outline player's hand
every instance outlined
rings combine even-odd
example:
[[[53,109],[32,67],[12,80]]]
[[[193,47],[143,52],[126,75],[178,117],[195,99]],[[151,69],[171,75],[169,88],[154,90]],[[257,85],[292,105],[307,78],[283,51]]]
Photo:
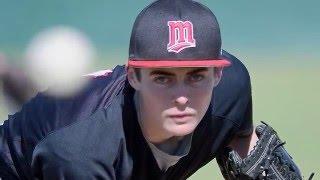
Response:
[[[258,141],[259,140],[258,137],[254,131],[249,135],[247,136],[243,136],[239,137],[239,136],[234,137],[229,145],[229,147],[238,153],[241,158],[244,158],[249,155],[250,151],[251,151],[255,148],[254,147]]]
[[[261,179],[276,180],[280,179],[291,180],[301,180],[302,178],[301,174],[299,169],[291,157],[283,147],[284,143],[280,140],[276,132],[269,125],[265,124],[265,123],[256,127],[256,132],[258,140],[254,148],[250,151],[248,155],[243,158],[235,151],[230,148],[226,149],[222,154],[218,155],[217,160],[219,164],[221,170],[225,178],[229,180],[234,180],[238,179],[245,180],[257,180]]]

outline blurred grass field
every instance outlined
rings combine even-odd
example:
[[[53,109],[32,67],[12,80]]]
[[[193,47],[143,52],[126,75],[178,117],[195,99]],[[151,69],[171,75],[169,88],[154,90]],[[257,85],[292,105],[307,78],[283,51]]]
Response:
[[[301,67],[293,66],[288,67],[280,65],[276,67],[271,64],[265,64],[261,65],[254,63],[246,63],[250,73],[252,82],[254,111],[254,119],[256,124],[261,120],[269,123],[277,130],[281,138],[287,142],[286,147],[297,163],[300,166],[304,176],[308,176],[312,172],[316,172],[315,179],[318,179],[319,165],[320,158],[316,155],[320,148],[320,144],[318,139],[320,135],[319,129],[320,121],[319,107],[320,97],[319,93],[320,89],[319,79],[320,75],[319,66],[317,65]],[[192,180],[223,179],[215,161],[214,160],[200,170],[190,178]],[[0,107],[0,119],[5,119],[7,111],[3,104]],[[4,102],[0,95],[0,103]],[[105,65],[98,65],[100,67]]]

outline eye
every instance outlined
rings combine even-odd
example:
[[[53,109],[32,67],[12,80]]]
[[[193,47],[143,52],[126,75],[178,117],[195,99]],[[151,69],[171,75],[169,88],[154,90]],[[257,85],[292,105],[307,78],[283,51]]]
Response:
[[[193,74],[189,76],[189,81],[192,82],[198,82],[204,79],[206,77],[204,75],[200,74]]]
[[[157,76],[153,78],[154,82],[155,82],[159,84],[166,84],[170,83],[171,80],[170,77],[164,76]]]

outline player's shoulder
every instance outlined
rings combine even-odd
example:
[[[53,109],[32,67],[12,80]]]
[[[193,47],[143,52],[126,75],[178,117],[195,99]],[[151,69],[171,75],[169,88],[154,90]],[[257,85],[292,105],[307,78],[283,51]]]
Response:
[[[242,79],[242,80],[247,82],[251,80],[250,79],[249,73],[246,67],[242,61],[230,53],[225,50],[222,50],[221,53],[222,57],[226,59],[231,62],[231,66],[225,69],[225,72],[229,73],[226,75],[230,74],[234,76]]]
[[[224,96],[227,94],[236,99],[232,99],[235,100],[242,94],[251,94],[251,82],[249,73],[246,67],[243,62],[233,55],[228,52],[224,50],[222,50],[222,57],[226,59],[231,62],[231,66],[224,69],[222,78],[218,85],[215,89],[216,92],[222,90],[223,93],[220,94],[220,96]],[[225,92],[230,90],[230,93]]]
[[[118,81],[119,82],[123,81],[126,77],[126,69],[124,65],[121,66],[119,65],[117,66],[111,70],[110,69],[100,70],[93,72],[87,74],[82,77],[90,79],[89,80],[88,86],[85,88],[92,90],[92,89],[96,89],[107,88],[113,85],[116,85]]]
[[[218,85],[214,90],[214,95],[212,101],[212,110],[215,117],[222,117],[227,120],[233,122],[235,126],[251,128],[252,122],[252,100],[251,85],[250,76],[248,71],[244,64],[237,58],[233,55],[228,52],[223,50],[222,53],[223,58],[229,60],[232,64],[231,66],[224,69],[222,78]]]
[[[92,79],[90,80],[99,79],[107,79],[105,78],[115,79],[120,77],[126,75],[126,69],[125,65],[118,65],[111,69],[105,69],[96,71],[83,75],[83,77],[86,77]]]
[[[67,126],[52,132],[42,140],[38,144],[35,148],[33,155],[33,161],[41,161],[45,158],[50,157],[50,159],[57,159],[58,162],[64,162],[60,159],[72,159],[76,162],[82,162],[85,158],[86,160],[101,159],[105,159],[107,155],[111,163],[117,156],[118,148],[120,147],[122,139],[124,138],[124,134],[121,116],[122,111],[119,102],[111,103],[110,107],[99,109],[87,119],[77,121]]]
[[[230,63],[238,63],[242,64],[240,60],[229,52],[225,50],[221,50],[221,56],[226,59],[230,61],[232,62]]]
[[[125,76],[126,72],[124,66],[117,66],[112,71],[107,74],[103,75],[101,73],[90,80],[88,85],[79,93],[71,97],[63,98],[54,97],[46,94],[47,93],[40,93],[25,104],[23,106],[21,110],[15,114],[9,116],[8,120],[4,122],[3,127],[9,137],[14,137],[20,139],[25,142],[29,142],[27,148],[28,148],[27,152],[32,152],[34,148],[39,142],[47,137],[51,133],[64,128],[79,121],[87,119],[98,110],[106,107],[113,102],[116,96],[121,92],[125,82]]]

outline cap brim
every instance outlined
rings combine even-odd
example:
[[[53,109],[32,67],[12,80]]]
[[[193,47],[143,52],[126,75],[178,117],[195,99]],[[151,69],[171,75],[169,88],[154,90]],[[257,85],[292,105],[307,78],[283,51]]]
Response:
[[[147,60],[129,59],[128,62],[128,66],[130,67],[143,68],[163,68],[182,67],[226,67],[231,65],[231,62],[227,60],[223,59],[211,60],[198,60],[200,59],[194,60]]]

